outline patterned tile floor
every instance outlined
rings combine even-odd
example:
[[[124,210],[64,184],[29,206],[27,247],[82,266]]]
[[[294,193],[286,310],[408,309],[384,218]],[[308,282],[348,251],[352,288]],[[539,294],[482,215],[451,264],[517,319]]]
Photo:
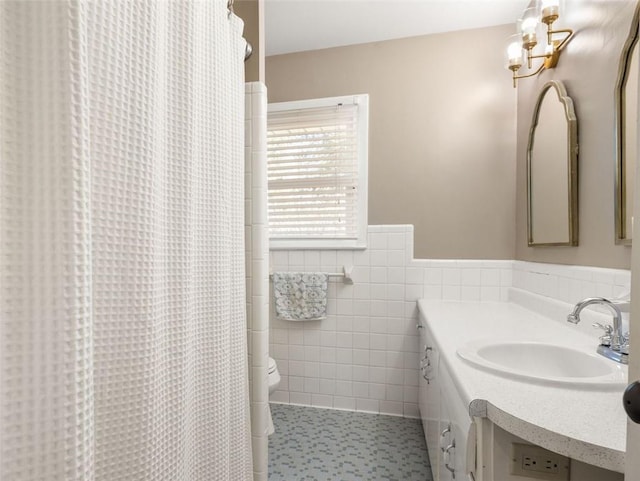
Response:
[[[422,425],[419,420],[389,416],[287,405],[271,404],[271,410],[276,432],[269,438],[269,481],[297,481],[301,480],[332,481],[387,480],[392,481],[433,481]]]

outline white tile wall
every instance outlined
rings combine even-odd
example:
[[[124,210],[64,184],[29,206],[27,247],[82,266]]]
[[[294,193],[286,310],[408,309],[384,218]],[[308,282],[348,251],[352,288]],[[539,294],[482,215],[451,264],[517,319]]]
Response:
[[[416,300],[422,298],[467,301],[519,301],[529,309],[539,304],[543,296],[555,302],[553,309],[546,308],[545,314],[554,313],[563,323],[570,305],[587,296],[615,297],[627,290],[630,283],[630,271],[532,263],[508,260],[413,260],[413,227],[406,225],[369,226],[368,249],[361,251],[272,251],[270,255],[271,270],[339,272],[343,266],[353,266],[353,285],[332,279],[329,287],[328,318],[322,321],[296,322],[277,320],[271,310],[270,352],[277,362],[282,378],[280,388],[270,397],[272,402],[291,403],[417,417],[418,349]],[[532,293],[536,298],[523,299],[518,293]]]
[[[245,83],[245,247],[247,310],[247,335],[249,358],[249,380],[254,480],[268,480],[267,450],[268,446],[268,378],[267,369],[269,332],[268,295],[268,278],[269,260],[267,221],[266,146],[266,108],[267,98],[265,85],[259,82]]]
[[[596,297],[615,298],[629,294],[631,278],[629,270],[625,270],[566,265],[536,263],[515,261],[513,271],[513,287],[543,296],[573,304],[586,297]]]
[[[332,277],[329,287],[328,318],[322,321],[302,322],[289,322],[276,319],[272,311],[270,337],[271,356],[275,358],[282,377],[281,388],[272,395],[271,401],[411,416],[417,416],[417,391],[418,343],[415,334],[414,301],[422,295],[422,277],[413,272],[407,272],[408,260],[412,253],[407,251],[407,245],[412,246],[413,230],[411,226],[371,226],[369,230],[368,249],[363,251],[271,251],[271,270],[340,272],[343,266],[353,266],[351,285]]]
[[[416,300],[424,297],[457,300],[507,300],[512,261],[413,260],[413,225],[369,226],[368,249],[361,251],[271,251],[271,270],[339,272],[343,266],[353,266],[353,285],[332,278],[329,286],[328,318],[322,321],[296,322],[278,320],[271,311],[270,352],[276,361],[282,377],[280,388],[270,397],[273,402],[292,403],[417,417],[418,353],[418,338],[415,326],[417,318]]]

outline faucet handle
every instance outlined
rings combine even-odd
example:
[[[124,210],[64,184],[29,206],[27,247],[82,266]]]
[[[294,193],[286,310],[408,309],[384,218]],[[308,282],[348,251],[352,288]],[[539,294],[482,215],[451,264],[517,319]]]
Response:
[[[620,352],[624,354],[628,354],[629,352],[629,332],[625,332],[627,333],[624,333],[621,339]]]
[[[606,346],[610,346],[612,342],[613,332],[613,328],[611,325],[607,325],[597,322],[591,325],[596,328],[604,330],[604,334],[600,337],[600,341],[601,345]]]
[[[597,322],[596,322],[591,325],[595,328],[596,328],[604,330],[607,335],[609,335],[613,333],[613,327],[610,325],[604,324]]]

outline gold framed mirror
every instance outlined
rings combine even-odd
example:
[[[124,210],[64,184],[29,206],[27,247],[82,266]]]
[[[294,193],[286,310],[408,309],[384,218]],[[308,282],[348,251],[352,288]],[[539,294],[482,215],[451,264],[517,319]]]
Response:
[[[639,49],[638,44],[640,3],[635,10],[629,34],[623,48],[619,64],[618,78],[615,93],[615,110],[616,167],[615,182],[615,244],[628,245],[632,244],[633,216],[633,204],[635,169],[637,157],[638,101],[638,63]]]
[[[554,80],[547,83],[543,86],[535,106],[529,136],[527,151],[527,182],[528,246],[578,246],[578,145],[577,120],[572,99],[568,95],[562,82]]]

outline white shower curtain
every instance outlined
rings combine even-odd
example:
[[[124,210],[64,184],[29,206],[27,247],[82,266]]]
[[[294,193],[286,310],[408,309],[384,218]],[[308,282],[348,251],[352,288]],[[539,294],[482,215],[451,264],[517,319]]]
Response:
[[[243,44],[240,19],[227,15],[226,0],[114,1],[0,1],[0,476],[1,480],[197,481],[250,479],[251,471],[244,304],[243,223]]]

